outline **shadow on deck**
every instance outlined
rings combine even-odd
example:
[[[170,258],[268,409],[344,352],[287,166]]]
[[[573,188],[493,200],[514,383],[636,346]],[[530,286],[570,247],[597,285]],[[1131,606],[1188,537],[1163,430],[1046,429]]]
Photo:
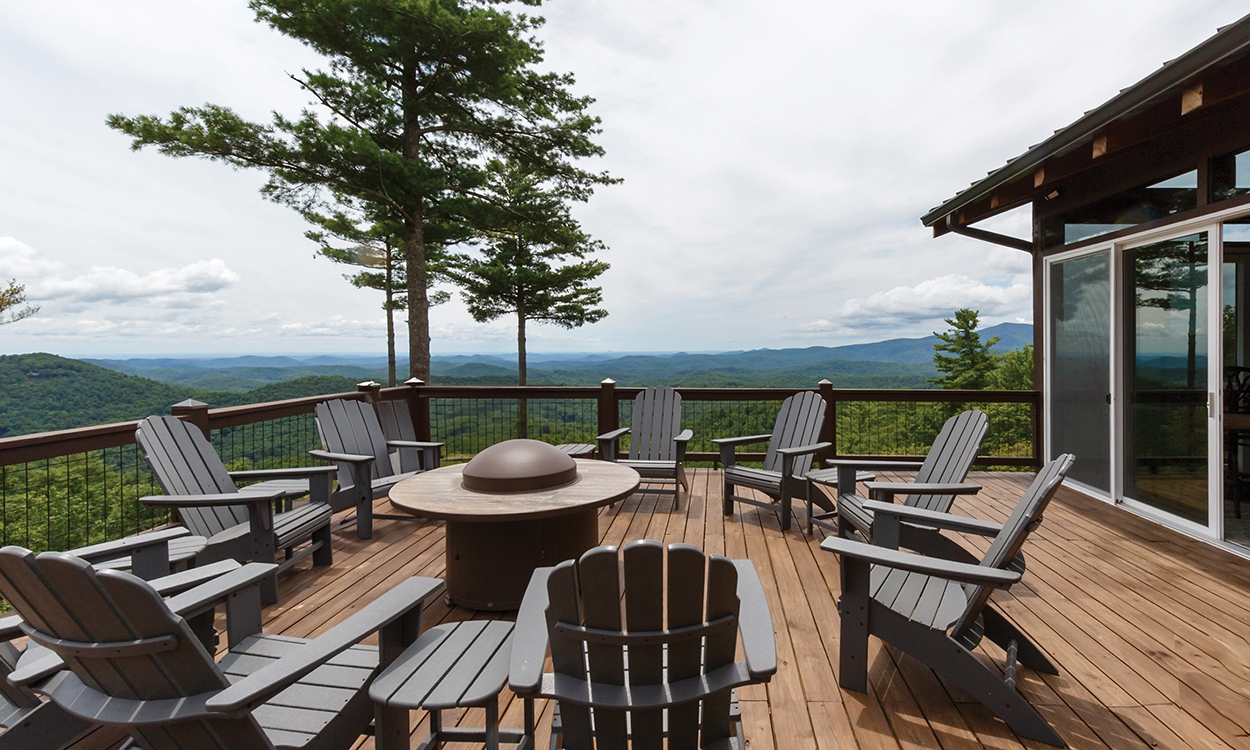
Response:
[[[1019,687],[1074,748],[1250,748],[1250,563],[1070,490],[1062,489],[1024,550],[1029,562],[1022,586],[994,594],[995,603],[1050,655],[1062,673],[1052,678],[1022,668]],[[1012,748],[1045,746],[1020,740],[989,712],[912,659],[871,640],[868,695],[841,690],[837,684],[839,572],[836,556],[818,550],[821,536],[804,537],[799,520],[783,535],[777,511],[739,505],[731,518],[722,517],[719,472],[700,468],[692,473],[692,493],[675,508],[672,492],[642,492],[600,513],[601,540],[612,545],[639,538],[688,543],[734,558],[751,558],[763,580],[777,633],[779,670],[771,684],[739,690],[750,750],[805,750],[809,748]],[[329,628],[408,575],[442,576],[444,567],[442,522],[377,521],[373,540],[358,540],[350,529],[336,533],[333,567],[301,569],[280,579],[280,604],[265,609],[265,631],[307,637]],[[977,497],[957,499],[956,513],[1004,522],[1030,478],[1029,474],[974,474],[985,488]],[[439,603],[427,615],[427,624],[485,616]],[[521,704],[505,691],[500,708],[503,726],[521,727]],[[446,722],[481,726],[481,709],[444,713]],[[546,747],[551,709],[540,701],[538,747]],[[425,736],[425,713],[413,711],[414,735]],[[980,650],[1000,665],[1004,654],[987,641]],[[961,542],[980,553],[988,542],[965,537]],[[373,739],[362,739],[358,748],[373,748]]]

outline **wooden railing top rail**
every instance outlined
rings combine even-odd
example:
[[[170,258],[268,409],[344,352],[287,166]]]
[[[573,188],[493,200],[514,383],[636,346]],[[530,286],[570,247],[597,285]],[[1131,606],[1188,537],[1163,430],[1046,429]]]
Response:
[[[218,408],[208,410],[208,422],[210,429],[238,426],[244,424],[314,412],[316,404],[333,399],[358,399],[366,396],[360,392],[344,392],[270,402]],[[0,443],[0,451],[4,447]]]
[[[600,387],[556,386],[404,386],[348,392],[229,407],[213,408],[198,412],[198,420],[206,420],[207,429],[218,429],[313,412],[317,403],[334,398],[370,398],[369,390],[382,399],[406,398],[415,391],[423,398],[526,399],[598,399],[610,392],[617,402],[631,399],[644,389],[637,387],[615,387],[607,383]],[[122,422],[4,438],[0,438],[0,466],[17,464],[132,444],[138,421]],[[819,389],[835,402],[902,402],[1041,403],[1041,393],[1037,391],[835,389],[825,386]],[[808,388],[711,388],[681,387],[676,389],[684,398],[694,401],[749,401],[780,400]]]

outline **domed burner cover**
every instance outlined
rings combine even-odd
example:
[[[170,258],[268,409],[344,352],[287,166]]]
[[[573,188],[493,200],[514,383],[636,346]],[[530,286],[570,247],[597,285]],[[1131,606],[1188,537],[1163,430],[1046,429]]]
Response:
[[[510,493],[542,490],[569,484],[578,479],[576,460],[547,443],[528,439],[515,439],[502,442],[483,450],[467,463],[462,470],[462,484],[466,489],[489,493]]]

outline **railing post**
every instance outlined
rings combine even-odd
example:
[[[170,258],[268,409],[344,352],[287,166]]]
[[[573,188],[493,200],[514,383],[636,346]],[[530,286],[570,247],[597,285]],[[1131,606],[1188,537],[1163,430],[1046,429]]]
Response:
[[[200,428],[206,439],[211,439],[211,432],[208,419],[208,404],[192,399],[188,399],[171,406],[171,414]]]
[[[380,399],[381,384],[374,381],[365,381],[357,384],[357,391],[361,393],[365,394],[365,400],[370,403],[377,403]]]
[[[619,410],[615,392],[615,383],[613,379],[608,378],[601,381],[601,389],[598,402],[598,434],[602,435],[617,429],[619,422]]]
[[[826,405],[826,416],[819,438],[820,442],[828,442],[832,445],[828,450],[819,452],[816,456],[818,468],[823,467],[826,460],[836,458],[837,454],[837,403],[835,399],[832,383],[828,379],[823,379],[818,382],[818,391]]]
[[[430,406],[428,398],[421,394],[421,387],[425,385],[423,380],[414,377],[404,382],[410,388],[407,400],[410,416],[412,420],[416,436],[416,441],[431,442]]]
[[[1043,417],[1043,393],[1036,390],[1032,405],[1033,436],[1032,455],[1034,467],[1039,469],[1043,466],[1045,458],[1043,454],[1044,438],[1043,430],[1044,426]]]

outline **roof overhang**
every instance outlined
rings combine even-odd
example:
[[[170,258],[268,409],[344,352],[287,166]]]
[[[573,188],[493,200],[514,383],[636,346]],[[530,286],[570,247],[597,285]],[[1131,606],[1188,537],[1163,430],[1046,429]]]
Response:
[[[1045,194],[1055,182],[1044,175],[1047,163],[1061,158],[1084,146],[1088,148],[1093,160],[1100,156],[1099,145],[1106,151],[1108,131],[1121,126],[1176,98],[1178,115],[1217,103],[1250,90],[1250,79],[1240,65],[1221,78],[1214,72],[1237,61],[1250,62],[1250,19],[1250,15],[1220,29],[1212,37],[1183,55],[1164,64],[1160,69],[1048,138],[922,216],[923,225],[934,228],[935,237],[953,230],[950,225],[964,226],[1029,202]],[[1216,75],[1204,98],[1204,79]],[[973,216],[964,216],[964,211],[980,203]],[[1000,199],[1000,192],[1010,193]]]

